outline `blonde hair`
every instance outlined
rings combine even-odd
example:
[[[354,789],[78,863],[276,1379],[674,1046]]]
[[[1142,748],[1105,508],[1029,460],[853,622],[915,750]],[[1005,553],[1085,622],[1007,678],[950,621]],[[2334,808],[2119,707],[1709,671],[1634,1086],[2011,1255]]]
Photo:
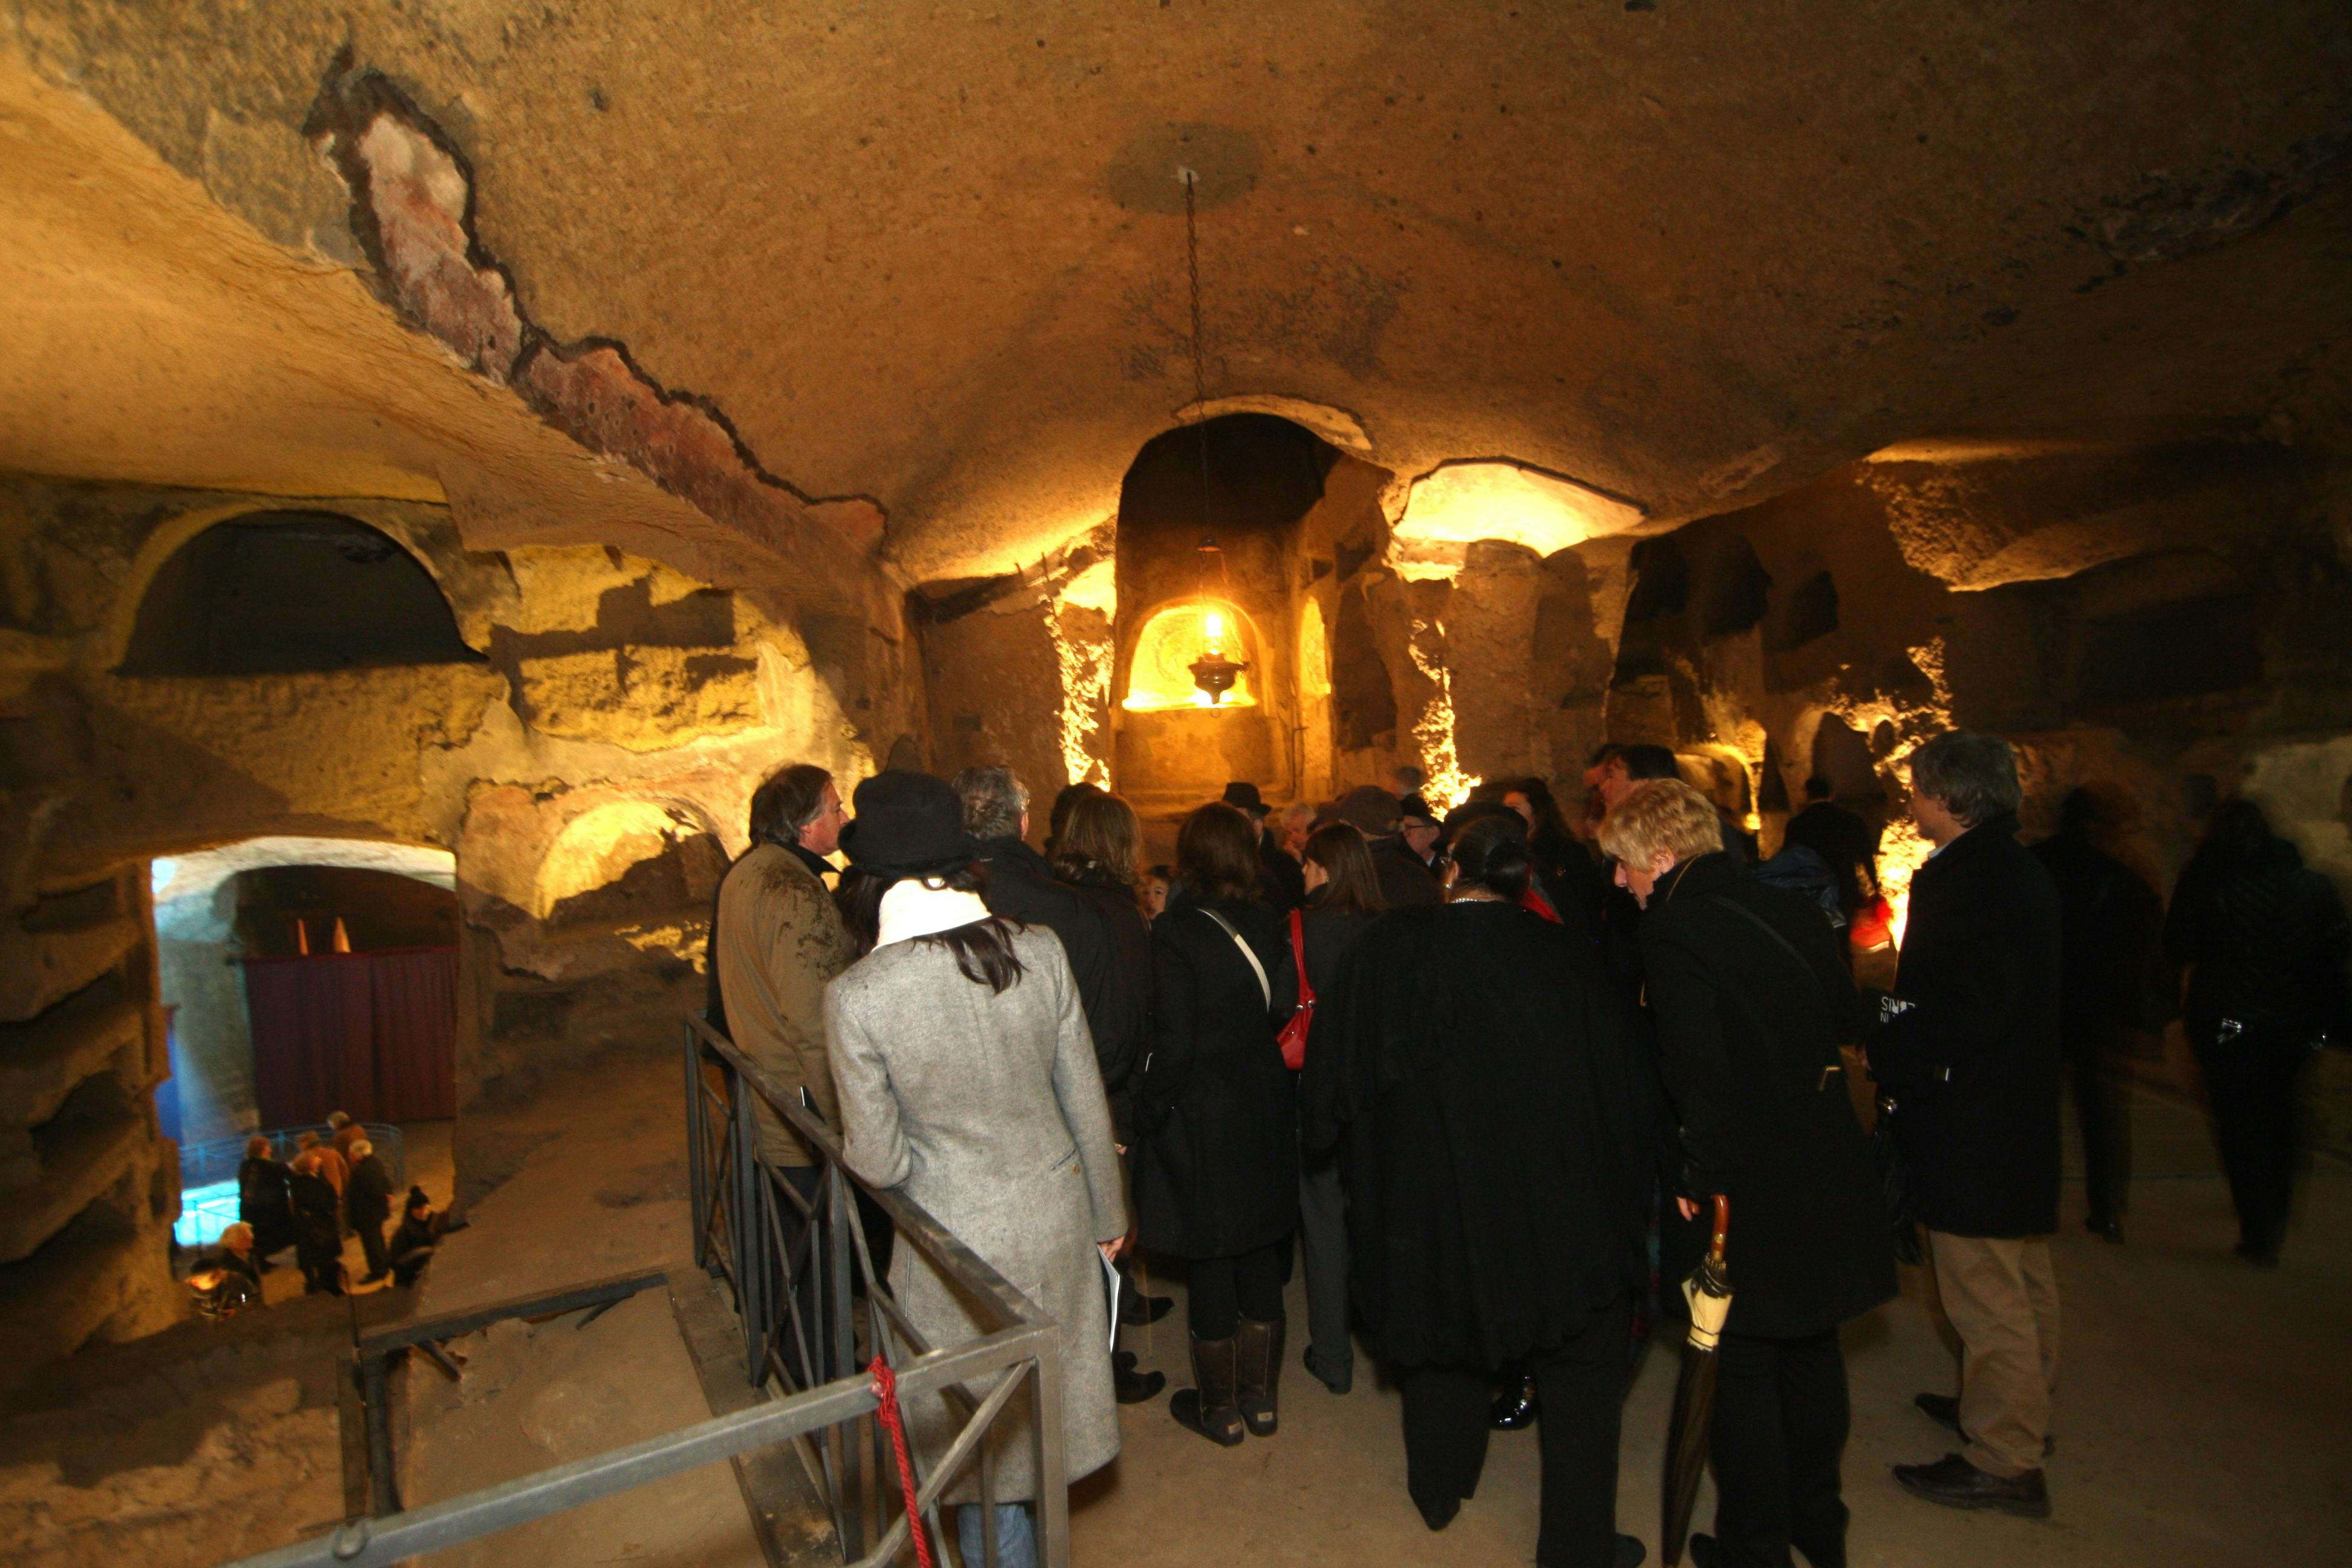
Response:
[[[373,1144],[364,1138],[352,1142],[350,1152],[352,1159],[355,1162],[368,1157],[373,1153]]]
[[[1705,795],[1680,779],[1656,779],[1639,782],[1608,815],[1600,827],[1599,837],[1602,849],[1622,863],[1646,868],[1662,854],[1676,864],[1723,848],[1721,822],[1714,805]]]
[[[254,1245],[254,1233],[251,1225],[240,1221],[228,1225],[221,1234],[220,1240],[224,1246],[233,1247],[236,1242],[241,1241],[247,1247]]]

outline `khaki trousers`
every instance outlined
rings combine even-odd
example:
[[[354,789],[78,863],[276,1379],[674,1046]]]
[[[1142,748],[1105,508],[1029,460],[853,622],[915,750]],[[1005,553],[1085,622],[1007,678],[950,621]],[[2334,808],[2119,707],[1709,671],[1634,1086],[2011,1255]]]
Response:
[[[1963,1346],[1958,1417],[1969,1442],[1964,1457],[1979,1469],[2005,1479],[2040,1469],[2052,1426],[2058,1373],[2059,1334],[2058,1291],[2047,1238],[1969,1238],[1929,1229],[1937,1289],[1944,1313]]]

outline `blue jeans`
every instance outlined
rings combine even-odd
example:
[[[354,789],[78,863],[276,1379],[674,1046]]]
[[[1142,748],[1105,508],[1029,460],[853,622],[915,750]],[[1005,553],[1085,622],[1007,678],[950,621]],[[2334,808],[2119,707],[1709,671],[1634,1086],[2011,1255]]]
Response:
[[[1038,1558],[1034,1527],[1028,1504],[1016,1502],[994,1504],[999,1568],[1037,1568]],[[983,1520],[978,1504],[959,1506],[957,1526],[959,1545],[965,1568],[984,1568]]]

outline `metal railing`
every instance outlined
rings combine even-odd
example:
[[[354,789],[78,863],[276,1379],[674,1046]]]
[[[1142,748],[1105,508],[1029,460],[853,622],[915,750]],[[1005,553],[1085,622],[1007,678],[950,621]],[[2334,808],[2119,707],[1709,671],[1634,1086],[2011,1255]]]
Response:
[[[336,1130],[324,1123],[284,1128],[181,1145],[179,1152],[184,1190],[236,1179],[250,1138],[257,1136],[270,1141],[273,1157],[288,1163],[295,1157],[299,1134],[314,1132],[321,1142],[331,1145]],[[361,1122],[396,1189],[405,1184],[404,1134],[400,1127],[387,1123]]]
[[[893,1369],[902,1405],[942,1397],[962,1424],[937,1452],[926,1453],[912,1425],[907,1434],[917,1485],[917,1510],[936,1541],[941,1537],[940,1498],[974,1466],[984,1522],[984,1568],[998,1568],[992,1436],[1008,1410],[1028,1415],[1037,1543],[1045,1568],[1068,1568],[1069,1531],[1055,1323],[922,1208],[893,1191],[867,1188],[846,1168],[835,1133],[699,1016],[690,1017],[686,1031],[687,1124],[697,1261],[730,1282],[743,1325],[747,1374],[774,1396],[752,1407],[445,1501],[345,1523],[339,1529],[242,1562],[236,1568],[302,1568],[386,1564],[473,1540],[779,1442],[814,1438],[824,1495],[845,1564],[873,1568],[899,1560],[912,1543],[873,1383],[856,1358],[878,1355]],[[876,1275],[854,1197],[860,1191],[893,1225],[898,1247],[910,1247],[952,1285],[982,1331],[961,1345],[930,1346]],[[771,1106],[819,1156],[822,1172],[808,1194],[761,1155],[756,1104]]]

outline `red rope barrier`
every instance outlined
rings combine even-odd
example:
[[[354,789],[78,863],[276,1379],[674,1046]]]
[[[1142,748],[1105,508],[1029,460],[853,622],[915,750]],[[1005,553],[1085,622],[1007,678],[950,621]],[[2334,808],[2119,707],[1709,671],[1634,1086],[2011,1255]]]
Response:
[[[921,1523],[918,1504],[918,1492],[904,1431],[902,1415],[897,1397],[896,1375],[878,1354],[869,1365],[873,1389],[878,1401],[877,1418],[890,1436],[902,1489],[905,1511],[917,1560],[921,1568],[933,1568],[933,1557]]]

